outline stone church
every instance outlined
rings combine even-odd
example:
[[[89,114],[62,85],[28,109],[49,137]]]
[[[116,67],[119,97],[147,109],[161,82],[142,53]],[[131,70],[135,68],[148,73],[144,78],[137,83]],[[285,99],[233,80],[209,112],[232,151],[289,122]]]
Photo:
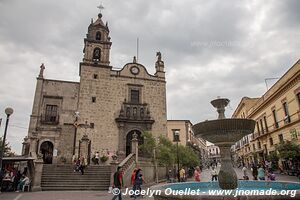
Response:
[[[143,143],[142,133],[146,131],[151,133],[156,137],[160,135],[166,135],[167,130],[166,125],[167,121],[166,112],[166,84],[164,66],[160,52],[156,52],[157,60],[155,64],[155,74],[149,74],[146,67],[136,61],[135,56],[131,63],[125,64],[121,70],[115,70],[110,64],[110,50],[112,44],[107,23],[103,23],[101,12],[96,21],[90,23],[86,37],[84,38],[83,59],[79,64],[79,70],[80,82],[75,82],[47,79],[43,78],[45,66],[42,64],[37,80],[28,134],[23,143],[23,155],[29,155],[35,158],[43,158],[44,163],[58,163],[71,162],[73,156],[84,155],[90,161],[95,152],[113,157],[116,155],[120,161],[132,152],[131,142],[133,135],[137,136],[139,145]]]

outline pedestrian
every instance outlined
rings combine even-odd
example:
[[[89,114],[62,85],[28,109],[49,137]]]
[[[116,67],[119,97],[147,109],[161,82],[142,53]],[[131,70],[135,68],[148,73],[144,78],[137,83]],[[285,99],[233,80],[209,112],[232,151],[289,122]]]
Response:
[[[211,181],[215,181],[213,180],[217,181],[218,179],[218,175],[217,171],[215,167],[212,167],[211,174],[211,178],[212,176]]]
[[[116,188],[120,190],[117,192],[115,192],[114,197],[113,196],[112,200],[116,200],[118,197],[118,200],[122,200],[122,195],[121,190],[124,184],[123,181],[123,176],[122,167],[119,166],[117,169],[116,173],[115,171],[113,178],[114,176],[113,183],[113,188]]]
[[[243,175],[243,179],[245,180],[249,180],[247,169],[245,165],[244,165],[242,169]]]
[[[186,173],[184,167],[183,169],[183,166],[179,172],[180,182],[184,182],[185,180]]]
[[[137,169],[135,178],[135,182],[134,189],[135,187],[134,194],[138,194],[136,193],[137,189],[139,191],[138,196],[140,196],[142,188],[141,187],[144,182],[145,182],[144,179],[143,174],[142,176],[142,171],[139,167],[139,169]],[[136,198],[136,195],[133,196]]]
[[[135,180],[137,169],[138,168],[135,168],[131,175],[131,183],[133,188],[132,189],[134,192],[136,190],[135,185]],[[131,197],[134,197],[134,195],[131,195]]]
[[[258,175],[257,176],[259,180],[265,180],[265,172],[264,168],[260,165],[257,171],[258,171]]]
[[[136,167],[132,173],[131,178],[131,182],[132,186],[134,186],[135,178],[137,169]]]
[[[253,179],[253,180],[257,180],[258,172],[257,166],[254,164],[252,164],[252,168],[251,168]]]
[[[81,154],[79,165],[79,170],[83,176],[84,173],[85,161],[85,159]]]
[[[14,179],[14,189],[16,192],[18,188],[17,187],[19,182],[22,177],[21,171],[18,171]]]
[[[95,155],[95,161],[96,165],[99,165],[99,160],[100,156],[99,158],[99,152],[97,151]]]
[[[194,174],[194,178],[196,182],[200,182],[200,169],[198,165],[195,169]]]
[[[276,179],[276,177],[273,171],[272,170],[268,170],[267,173],[267,180],[270,181],[275,181]]]
[[[173,181],[173,174],[171,168],[168,172],[167,179],[168,183],[172,183]]]

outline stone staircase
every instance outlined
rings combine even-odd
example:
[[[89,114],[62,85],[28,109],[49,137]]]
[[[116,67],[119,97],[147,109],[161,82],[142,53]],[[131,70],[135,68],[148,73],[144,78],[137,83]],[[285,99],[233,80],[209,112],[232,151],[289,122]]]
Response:
[[[41,182],[41,187],[43,191],[56,190],[108,190],[110,184],[111,170],[110,166],[88,166],[85,170],[83,175],[79,172],[74,172],[74,165],[44,165],[43,168]]]

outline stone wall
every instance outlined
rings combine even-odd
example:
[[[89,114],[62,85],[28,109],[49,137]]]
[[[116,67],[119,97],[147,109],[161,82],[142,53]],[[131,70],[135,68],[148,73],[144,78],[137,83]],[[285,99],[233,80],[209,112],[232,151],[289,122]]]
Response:
[[[152,133],[156,136],[162,134],[166,134],[166,94],[165,81],[158,77],[150,75],[142,65],[131,63],[133,64],[127,64],[122,70],[118,71],[113,70],[109,67],[102,66],[98,66],[81,65],[79,105],[79,110],[81,114],[81,123],[88,119],[88,123],[94,123],[94,129],[88,129],[88,136],[92,141],[91,147],[93,152],[107,149],[110,151],[117,151],[120,140],[123,142],[124,138],[120,133],[119,128],[115,120],[119,115],[124,100],[128,101],[129,91],[129,85],[138,85],[141,89],[141,103],[147,103],[149,107],[151,117],[155,120],[154,124],[152,126]],[[133,65],[138,67],[140,71],[139,75],[134,76],[134,75],[130,73],[130,69]],[[77,132],[79,133],[79,138],[81,138],[85,130],[81,129]],[[133,125],[129,130],[125,130],[125,134],[138,126]],[[95,97],[95,102],[92,102],[92,97]],[[98,78],[94,78],[96,74]]]
[[[36,141],[36,147],[31,147],[31,155],[35,155],[35,153],[40,153],[40,147],[42,143],[46,141],[50,141],[53,145],[54,149],[58,150],[57,155],[58,157],[53,160],[60,162],[60,156],[70,160],[72,156],[73,141],[74,133],[74,126],[72,125],[75,119],[74,114],[77,109],[78,95],[79,87],[79,83],[63,81],[42,79],[38,79],[37,84],[37,88],[35,96],[33,110],[30,121],[29,131],[28,135],[29,135],[31,145],[35,145],[33,140],[37,140]],[[48,104],[58,106],[58,123],[50,124],[52,123],[44,123],[43,121],[45,113],[45,109]]]

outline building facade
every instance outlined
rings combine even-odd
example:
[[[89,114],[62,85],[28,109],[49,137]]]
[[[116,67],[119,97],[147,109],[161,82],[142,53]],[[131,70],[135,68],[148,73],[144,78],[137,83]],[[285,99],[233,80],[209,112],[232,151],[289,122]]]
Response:
[[[156,53],[157,59],[155,64],[156,74],[149,74],[145,66],[136,62],[135,56],[131,63],[126,63],[121,70],[115,70],[110,64],[110,51],[112,43],[110,38],[108,25],[103,23],[101,14],[99,14],[97,20],[89,25],[87,34],[84,40],[83,59],[79,66],[80,82],[74,82],[45,79],[43,74],[45,68],[42,64],[37,81],[32,112],[29,125],[28,136],[24,142],[23,154],[29,154],[34,157],[42,157],[45,163],[72,161],[73,155],[85,155],[89,161],[94,152],[108,155],[117,154],[118,158],[121,160],[131,153],[131,140],[134,134],[138,134],[139,144],[143,143],[142,133],[146,131],[150,132],[155,136],[167,134],[166,100],[166,84],[164,66],[160,52]]]
[[[202,164],[207,163],[208,153],[205,140],[201,138],[195,137],[194,133],[192,129],[193,124],[188,120],[167,120],[167,138],[175,143],[174,141],[174,137],[175,131],[179,131],[179,145],[186,146],[188,146],[192,148],[196,154],[198,154]]]
[[[208,143],[207,146],[208,156],[208,160],[207,164],[210,166],[211,165],[215,165],[219,162],[221,162],[221,156],[219,147],[217,146],[212,143]]]
[[[268,155],[275,151],[275,146],[285,141],[291,141],[300,145],[300,70],[300,59],[260,98],[253,98],[243,97],[232,117],[250,118],[256,121],[255,133],[245,137],[240,141],[236,143],[235,148],[236,158],[248,166],[252,162],[256,163],[263,162],[268,159]],[[286,165],[286,161],[282,160],[278,163],[281,165]]]

